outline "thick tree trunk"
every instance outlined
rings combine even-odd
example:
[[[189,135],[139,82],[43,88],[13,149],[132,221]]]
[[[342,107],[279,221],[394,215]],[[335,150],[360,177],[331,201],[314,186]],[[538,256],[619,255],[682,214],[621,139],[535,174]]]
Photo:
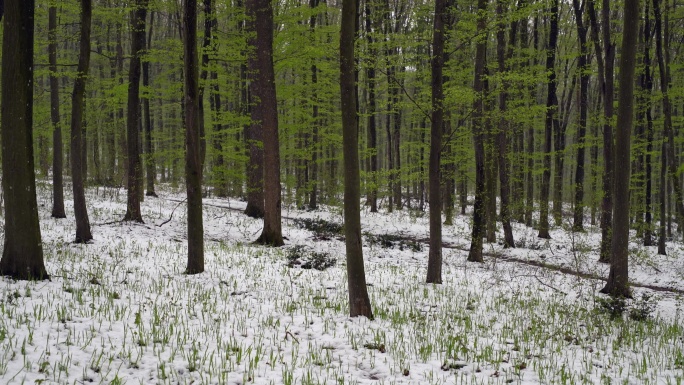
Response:
[[[53,198],[52,217],[57,218],[66,218],[64,204],[63,181],[63,143],[60,116],[59,82],[57,68],[57,8],[54,4],[48,9],[49,17],[49,29],[48,36],[49,41],[48,50],[49,54],[50,86],[51,121],[53,128]]]
[[[187,201],[187,218],[188,252],[186,274],[195,274],[204,272],[204,256],[202,202],[202,153],[200,141],[199,76],[197,45],[197,0],[185,0],[183,19],[184,57],[184,84],[185,126],[186,130],[185,141],[186,148],[185,157],[186,164],[185,169]]]
[[[636,58],[639,15],[639,0],[625,0],[622,43],[619,67],[619,87],[617,120],[615,162],[621,166],[615,169],[615,184],[614,190],[615,204],[611,252],[612,256],[610,271],[607,283],[601,291],[615,297],[631,297],[628,278],[629,209],[630,159],[631,136],[633,120],[633,109],[634,99],[633,95]]]
[[[446,38],[444,21],[448,17],[447,0],[436,0],[435,4],[434,27],[432,48],[431,69],[432,106],[431,117],[429,168],[429,210],[430,244],[426,283],[442,283],[442,232],[441,213],[442,205],[440,168],[441,160],[444,108],[443,104],[444,98],[443,87],[444,45]]]
[[[86,243],[93,239],[91,232],[86,203],[84,187],[85,172],[84,165],[88,160],[83,153],[85,142],[83,135],[84,105],[86,82],[89,70],[90,52],[90,35],[92,11],[92,5],[91,0],[81,0],[81,11],[80,48],[78,66],[72,97],[71,128],[71,160],[72,182],[74,201],[74,211],[76,222],[76,230],[75,243]]]
[[[127,111],[127,131],[128,179],[127,210],[123,220],[130,221],[143,222],[140,206],[142,183],[142,172],[139,130],[141,123],[140,95],[139,95],[141,71],[141,57],[144,52],[146,34],[145,28],[148,0],[136,0],[131,29],[131,48],[132,56],[130,60]]]
[[[354,48],[356,4],[356,0],[343,0],[340,40],[340,84],[341,98],[344,169],[344,202],[345,238],[347,262],[347,275],[350,312],[350,317],[363,316],[373,319],[373,315],[366,285],[362,245],[360,218],[360,178],[359,174],[357,116],[356,107],[354,65]]]
[[[252,18],[254,27],[256,55],[254,57],[257,72],[252,75],[257,77],[250,84],[252,94],[258,102],[252,111],[259,110],[261,119],[252,124],[259,124],[263,130],[264,162],[263,184],[264,196],[264,226],[261,234],[255,242],[273,246],[282,246],[284,242],[282,236],[281,211],[280,158],[279,151],[278,126],[278,117],[273,59],[273,8],[270,0],[247,0],[246,5],[247,15]]]
[[[35,5],[34,0],[6,0],[4,6],[1,81],[2,103],[0,117],[2,152],[2,188],[5,205],[4,247],[0,265],[0,275],[20,279],[31,279],[35,280],[50,279],[44,264],[36,196],[33,144],[33,91],[34,13]]]

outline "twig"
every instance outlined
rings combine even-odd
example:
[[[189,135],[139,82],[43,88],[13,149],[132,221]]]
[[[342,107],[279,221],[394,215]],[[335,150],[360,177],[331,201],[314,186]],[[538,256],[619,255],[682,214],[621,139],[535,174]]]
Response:
[[[174,212],[175,212],[177,208],[187,200],[187,198],[181,200],[175,208],[173,209],[171,214],[168,220],[165,221],[158,225],[158,227],[161,227],[172,220]]]

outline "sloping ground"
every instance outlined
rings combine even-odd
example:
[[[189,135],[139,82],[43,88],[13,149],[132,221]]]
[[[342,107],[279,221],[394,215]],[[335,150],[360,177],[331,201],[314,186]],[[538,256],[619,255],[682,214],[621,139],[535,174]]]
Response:
[[[183,276],[186,254],[183,195],[167,190],[143,203],[144,225],[118,222],[125,212],[125,191],[91,190],[88,197],[95,241],[87,246],[70,244],[75,232],[73,219],[56,220],[49,217],[50,195],[46,185],[38,191],[47,268],[53,276],[52,282],[26,283],[0,278],[0,383],[85,383],[330,384],[581,383],[621,382],[634,383],[676,383],[684,380],[684,329],[680,315],[684,300],[678,293],[635,288],[637,300],[628,302],[624,314],[612,317],[604,308],[616,307],[597,293],[603,282],[490,256],[484,265],[466,263],[463,248],[469,245],[469,217],[459,217],[454,226],[445,227],[445,241],[453,247],[444,249],[444,284],[424,285],[428,250],[366,242],[364,249],[369,288],[376,320],[348,318],[343,242],[333,236],[320,237],[294,224],[293,218],[318,218],[341,224],[341,208],[328,208],[310,213],[285,209],[284,233],[288,246],[275,250],[248,244],[259,235],[261,223],[239,213],[244,204],[235,200],[205,199],[206,274]],[[572,237],[562,230],[553,231],[550,243],[537,242],[533,232],[516,226],[516,237],[524,240],[528,248],[502,251],[499,245],[487,245],[488,253],[528,262],[539,261],[604,277],[606,266],[595,263],[598,238],[595,231]],[[682,245],[669,243],[670,256],[658,259],[637,245],[631,273],[635,282],[681,289]],[[363,214],[363,230],[376,235],[393,234],[420,240],[427,237],[427,218],[406,211],[392,214]],[[287,266],[286,253],[295,245],[305,245],[312,250],[338,260],[335,266],[322,271]]]

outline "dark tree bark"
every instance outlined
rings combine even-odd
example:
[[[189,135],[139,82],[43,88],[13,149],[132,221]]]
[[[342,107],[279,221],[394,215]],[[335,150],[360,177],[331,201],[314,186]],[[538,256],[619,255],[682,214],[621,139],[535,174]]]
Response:
[[[63,181],[63,147],[62,132],[60,118],[59,82],[57,70],[57,8],[53,3],[49,8],[48,13],[49,20],[48,45],[50,80],[51,121],[53,128],[53,198],[52,217],[57,218],[66,218],[64,204]]]
[[[544,157],[543,172],[540,195],[540,217],[538,238],[550,238],[548,217],[549,211],[549,204],[551,169],[552,134],[554,125],[558,124],[557,119],[557,115],[558,103],[556,91],[557,86],[556,79],[555,62],[558,33],[558,0],[551,0],[549,41],[547,46],[546,67],[546,71],[548,75],[547,86],[547,94],[545,126]]]
[[[362,245],[360,217],[360,184],[358,152],[358,134],[356,106],[354,64],[354,43],[356,32],[355,22],[356,8],[356,0],[343,0],[340,40],[340,82],[341,100],[344,160],[344,200],[345,238],[347,262],[347,275],[350,310],[350,317],[363,316],[373,319],[373,316],[366,284]]]
[[[441,176],[440,172],[444,116],[443,69],[445,57],[444,52],[444,44],[446,39],[445,20],[448,16],[447,9],[447,0],[435,0],[435,7],[431,65],[431,94],[432,104],[431,119],[429,165],[429,205],[430,247],[426,283],[442,283],[442,225],[441,221],[442,215]]]
[[[217,22],[213,9],[212,0],[203,0],[204,24],[204,33],[202,41],[201,56],[200,84],[198,100],[199,104],[199,127],[201,158],[202,165],[204,165],[206,158],[206,138],[204,98],[205,89],[208,85],[210,52],[214,53],[215,48],[213,45],[213,31]]]
[[[35,5],[34,0],[7,0],[4,10],[1,77],[2,99],[0,123],[2,144],[2,189],[5,202],[5,217],[3,254],[0,260],[0,275],[25,280],[37,280],[50,279],[44,264],[36,196],[33,144],[33,85],[34,15]]]
[[[587,35],[588,29],[583,19],[586,2],[580,5],[580,0],[573,0],[573,6],[578,34],[578,40],[580,48],[580,53],[578,65],[578,69],[580,76],[579,113],[577,128],[577,153],[575,175],[575,191],[574,204],[573,231],[583,231],[584,209],[585,147],[585,139],[587,122],[588,104],[588,91],[590,76],[590,57],[587,42]]]
[[[661,145],[661,167],[659,177],[659,223],[658,246],[658,255],[666,255],[666,226],[667,222],[666,215],[666,206],[667,182],[666,173],[667,175],[667,159],[666,142],[664,139]]]
[[[144,149],[146,162],[146,196],[157,196],[155,190],[156,168],[152,138],[152,133],[154,129],[153,122],[150,111],[150,100],[151,96],[149,91],[142,100],[144,116]],[[143,86],[147,88],[150,84],[150,63],[146,59],[142,64],[142,68]],[[154,13],[152,12],[150,16],[149,31],[146,44],[144,48],[148,52],[151,48],[151,46],[154,23]]]
[[[684,203],[682,200],[682,190],[679,179],[675,154],[675,140],[672,119],[672,107],[669,92],[669,84],[670,80],[669,71],[669,64],[668,41],[670,38],[667,28],[667,22],[663,29],[662,16],[660,5],[660,0],[653,0],[653,9],[655,17],[655,25],[656,55],[658,63],[660,78],[660,83],[662,94],[662,109],[664,121],[664,135],[669,183],[675,195],[670,199],[674,199],[675,211],[680,232],[684,226]]]
[[[645,177],[644,218],[644,227],[643,238],[644,246],[653,246],[652,199],[652,158],[654,135],[653,121],[651,107],[652,107],[651,96],[653,88],[653,78],[651,66],[650,46],[652,39],[650,13],[649,1],[645,1],[644,26],[643,30],[644,36],[644,44],[642,81],[640,83],[643,87],[643,108],[646,121],[646,151],[644,155]]]
[[[631,292],[629,288],[628,275],[629,213],[629,196],[631,153],[631,136],[633,121],[634,99],[633,95],[636,58],[639,15],[639,0],[625,0],[623,20],[623,32],[621,54],[619,64],[619,87],[617,119],[615,162],[621,166],[615,169],[615,189],[614,194],[615,202],[613,223],[612,246],[611,251],[612,255],[610,271],[608,280],[601,292],[616,297],[631,297]]]
[[[123,220],[130,221],[143,222],[140,206],[142,183],[142,169],[140,152],[139,128],[141,124],[140,94],[139,96],[141,69],[141,58],[144,52],[146,32],[145,28],[148,0],[136,0],[131,28],[131,48],[132,56],[130,60],[127,114],[127,130],[128,178],[127,211]]]
[[[278,130],[278,117],[273,59],[273,8],[270,0],[249,0],[245,2],[247,15],[252,19],[254,24],[247,24],[254,26],[255,38],[254,42],[256,54],[250,63],[256,65],[251,72],[254,77],[250,85],[250,90],[257,102],[252,111],[257,111],[260,116],[259,120],[253,120],[253,124],[259,124],[263,130],[264,162],[263,182],[264,200],[264,227],[256,243],[274,246],[282,246],[284,242],[282,237],[281,208],[280,164]]]
[[[245,127],[244,137],[248,148],[248,156],[246,185],[247,189],[247,205],[245,211],[246,215],[255,218],[264,218],[264,150],[262,117],[263,113],[261,108],[257,108],[258,100],[253,101],[255,83],[259,77],[259,61],[256,51],[257,41],[255,20],[249,2],[245,2],[247,17],[243,27],[249,33],[248,44],[251,48],[248,55],[248,63],[247,68],[240,68],[245,77],[241,85],[242,113],[251,113],[251,123]]]
[[[510,186],[509,175],[510,171],[508,159],[509,151],[508,136],[507,132],[510,131],[510,123],[505,117],[507,106],[507,89],[509,85],[507,81],[502,81],[502,89],[499,95],[499,111],[501,115],[498,123],[497,142],[498,159],[499,163],[500,198],[500,209],[501,219],[504,231],[504,248],[511,248],[515,247],[510,218]],[[498,28],[497,33],[497,52],[498,72],[503,73],[507,70],[506,65],[505,16],[504,18],[505,6],[503,0],[497,0],[497,7]],[[515,41],[515,35],[517,27],[514,22],[510,30],[510,34],[511,46]]]
[[[92,5],[91,0],[81,0],[80,47],[78,66],[72,97],[71,130],[71,161],[72,183],[74,199],[74,213],[76,221],[76,230],[75,243],[86,243],[93,239],[91,232],[86,203],[84,187],[85,172],[84,167],[87,160],[83,150],[86,144],[83,136],[84,126],[84,111],[86,80],[88,76],[90,56],[90,36],[92,12]]]
[[[317,209],[318,205],[318,152],[320,147],[319,143],[319,129],[320,125],[319,108],[319,99],[317,90],[318,86],[318,69],[315,60],[311,65],[312,101],[312,118],[313,122],[312,135],[311,158],[308,169],[309,183],[309,200],[308,205],[311,210]],[[310,17],[309,23],[312,39],[315,39],[316,21],[318,15],[314,14]],[[310,0],[309,4],[310,8],[314,9],[319,5],[319,0]],[[311,43],[315,44],[315,40]]]
[[[533,222],[532,216],[534,207],[534,171],[535,161],[534,154],[535,150],[534,131],[535,131],[533,125],[530,125],[527,131],[527,159],[526,192],[525,217],[525,225],[532,228]],[[534,17],[533,26],[533,32],[534,50],[538,50],[538,17]],[[521,40],[525,43],[525,47],[528,48],[529,46],[526,38]],[[530,88],[530,93],[532,98],[534,98],[534,92],[531,86]],[[523,31],[527,31],[527,23],[523,23]],[[532,58],[529,62],[533,62]]]
[[[602,91],[602,98],[604,110],[603,141],[604,171],[602,180],[603,186],[603,196],[601,204],[601,222],[602,238],[599,262],[610,263],[610,257],[612,226],[613,196],[613,176],[614,168],[613,147],[614,149],[612,124],[613,112],[614,86],[613,78],[615,49],[614,44],[611,40],[610,21],[610,0],[603,0],[602,21],[603,50],[599,40],[599,28],[593,0],[588,0],[587,4],[591,27],[591,37],[595,50],[599,79],[599,87]]]
[[[472,232],[471,243],[469,253],[467,260],[471,262],[483,262],[482,248],[483,246],[483,238],[485,234],[484,218],[486,209],[485,206],[486,195],[485,186],[484,132],[484,97],[483,93],[486,56],[486,43],[485,39],[479,39],[476,48],[474,81],[473,86],[476,96],[474,103],[472,127],[473,132],[476,168],[476,185]],[[486,11],[487,7],[487,0],[478,0],[477,5],[478,10],[477,27],[478,34],[484,34],[487,27]]]
[[[197,43],[197,0],[184,0],[183,26],[184,48],[184,88],[185,122],[186,132],[185,139],[186,149],[185,158],[186,162],[185,171],[186,178],[187,208],[188,257],[187,261],[186,274],[195,274],[204,272],[204,257],[202,203],[202,167],[199,120],[200,116],[199,107],[199,77]]]
[[[367,0],[365,4],[365,28],[366,38],[369,49],[369,63],[366,72],[368,95],[368,112],[368,141],[367,146],[369,154],[370,187],[368,190],[368,199],[371,212],[377,212],[377,206],[378,192],[377,188],[378,184],[377,171],[378,173],[377,140],[376,111],[376,93],[375,89],[376,77],[376,71],[375,71],[377,51],[374,46],[374,40],[372,34],[372,0]]]

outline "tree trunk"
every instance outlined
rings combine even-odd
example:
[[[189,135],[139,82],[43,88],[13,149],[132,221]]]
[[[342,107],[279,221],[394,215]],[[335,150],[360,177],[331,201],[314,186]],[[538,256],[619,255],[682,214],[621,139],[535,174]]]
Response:
[[[436,0],[435,5],[434,26],[431,65],[431,96],[432,102],[430,140],[429,167],[429,210],[430,244],[426,283],[442,283],[442,225],[441,221],[442,215],[441,177],[440,173],[444,111],[443,70],[445,58],[444,49],[444,43],[446,39],[445,26],[445,20],[448,16],[447,0]]]
[[[254,93],[255,84],[259,77],[259,60],[255,51],[257,43],[255,22],[253,13],[244,23],[244,29],[249,32],[248,47],[251,47],[248,56],[248,67],[241,67],[241,98],[242,112],[251,116],[251,123],[244,128],[244,137],[248,148],[249,158],[246,171],[247,203],[245,215],[255,218],[264,218],[264,150],[262,116],[262,109],[251,105],[251,100]],[[254,12],[247,7],[250,3],[246,3],[246,8],[245,12]]]
[[[347,261],[347,275],[350,312],[350,317],[362,316],[373,318],[365,277],[362,245],[359,202],[360,198],[360,184],[358,150],[358,132],[356,107],[354,65],[354,49],[356,4],[356,0],[343,0],[340,40],[340,82],[343,138],[344,176],[344,204],[345,238]]]
[[[185,157],[186,164],[185,169],[187,201],[187,218],[188,252],[186,274],[196,274],[204,272],[204,258],[202,200],[202,166],[200,137],[199,86],[199,77],[197,45],[197,0],[184,0],[183,26],[184,48],[184,84],[185,126],[186,130],[185,141],[186,148]]]
[[[53,198],[52,217],[57,218],[66,218],[64,204],[63,181],[63,147],[60,117],[59,82],[57,70],[57,8],[53,3],[49,8],[49,42],[48,49],[49,53],[50,89],[51,117],[51,121],[53,128]]]
[[[505,117],[507,106],[507,90],[509,86],[508,81],[502,81],[502,89],[499,95],[499,110],[500,114],[499,125],[497,135],[497,144],[499,167],[500,195],[501,198],[500,207],[501,218],[504,231],[504,248],[510,248],[515,247],[510,218],[510,206],[509,197],[510,191],[509,172],[510,172],[508,160],[509,150],[508,137],[507,133],[510,129],[510,123]],[[498,26],[497,37],[497,52],[498,70],[501,74],[506,71],[506,52],[505,29],[504,6],[503,0],[497,0],[497,7]],[[515,44],[515,38],[516,26],[514,23],[510,30],[510,35],[511,45]]]
[[[548,218],[549,210],[549,204],[551,169],[552,135],[554,125],[557,124],[557,116],[558,102],[556,92],[556,79],[555,62],[558,33],[558,0],[551,0],[549,41],[547,48],[546,67],[546,71],[548,75],[547,86],[548,87],[547,94],[545,126],[544,159],[540,201],[540,217],[538,238],[550,239]]]
[[[484,127],[484,99],[482,94],[484,89],[483,79],[485,73],[486,51],[486,44],[485,39],[480,39],[476,46],[475,71],[473,87],[476,94],[473,110],[473,117],[472,126],[474,143],[476,170],[476,186],[471,243],[469,253],[467,260],[471,262],[483,262],[482,248],[485,231],[484,222],[486,193],[485,188]],[[477,28],[478,35],[486,33],[487,25],[486,13],[487,5],[487,0],[478,0],[477,5],[478,9]]]
[[[669,181],[674,193],[670,199],[674,199],[675,213],[680,231],[684,226],[684,202],[682,202],[682,191],[679,179],[675,154],[675,145],[674,132],[672,122],[672,109],[669,91],[669,84],[670,80],[669,71],[669,64],[668,41],[670,38],[667,28],[667,22],[663,29],[662,16],[660,6],[660,0],[653,0],[655,19],[656,55],[659,67],[664,123],[664,135]]]
[[[630,163],[631,134],[633,127],[633,109],[634,99],[633,95],[636,58],[639,17],[639,0],[625,0],[622,43],[619,67],[619,87],[617,119],[615,162],[621,166],[615,169],[614,196],[615,200],[613,224],[612,245],[611,251],[612,255],[610,271],[608,280],[601,292],[616,297],[631,297],[628,278],[629,209]]]
[[[273,59],[273,9],[270,0],[249,0],[245,2],[247,15],[252,18],[255,35],[254,46],[257,54],[254,56],[256,67],[251,67],[257,71],[252,75],[257,77],[250,84],[252,94],[258,102],[252,111],[258,110],[261,119],[252,123],[260,125],[263,131],[264,161],[263,185],[264,195],[264,226],[261,234],[256,242],[262,244],[274,246],[280,246],[284,244],[281,225],[281,201],[280,164],[278,130],[278,117]]]
[[[583,231],[584,209],[584,189],[585,167],[585,141],[587,121],[588,105],[588,89],[590,77],[590,58],[587,45],[587,35],[588,29],[583,20],[584,10],[584,5],[581,6],[579,0],[573,0],[573,6],[578,34],[578,40],[580,48],[580,53],[578,67],[580,74],[579,115],[577,126],[577,153],[575,173],[575,191],[574,204],[573,231]]]
[[[92,9],[91,0],[81,0],[80,47],[78,66],[72,97],[71,128],[71,160],[72,182],[74,201],[74,211],[76,222],[76,230],[75,243],[86,243],[93,239],[91,232],[86,203],[84,187],[85,172],[84,165],[88,160],[83,153],[85,142],[83,135],[84,105],[86,82],[89,70],[90,52],[90,36]]]
[[[643,63],[644,67],[643,78],[643,98],[644,104],[642,107],[644,111],[646,122],[646,151],[644,156],[645,176],[644,219],[644,227],[643,238],[644,246],[653,246],[653,241],[652,236],[653,232],[652,213],[652,158],[654,135],[653,122],[651,109],[652,105],[651,97],[653,86],[653,79],[651,69],[650,44],[652,39],[649,1],[646,0],[644,18],[644,44]]]
[[[155,190],[156,168],[152,138],[152,133],[154,129],[153,122],[150,111],[150,93],[149,90],[143,100],[144,124],[144,149],[146,161],[146,196],[157,196]],[[143,75],[143,87],[150,87],[150,63],[146,60],[142,65]],[[154,13],[152,12],[150,16],[150,25],[145,50],[148,51],[151,49],[152,36],[154,23]]]
[[[35,5],[34,0],[5,0],[4,10],[1,77],[2,99],[0,122],[2,141],[2,188],[5,204],[4,248],[0,266],[0,275],[24,280],[31,279],[36,280],[50,279],[44,265],[36,196],[33,144],[33,89],[34,15]]]
[[[132,56],[130,60],[127,114],[127,142],[128,164],[128,180],[127,209],[124,220],[129,221],[143,222],[140,206],[142,183],[142,172],[140,151],[139,128],[141,124],[140,107],[140,97],[139,93],[141,72],[141,57],[144,53],[145,40],[146,36],[145,28],[148,0],[136,0],[131,29],[131,48]]]

